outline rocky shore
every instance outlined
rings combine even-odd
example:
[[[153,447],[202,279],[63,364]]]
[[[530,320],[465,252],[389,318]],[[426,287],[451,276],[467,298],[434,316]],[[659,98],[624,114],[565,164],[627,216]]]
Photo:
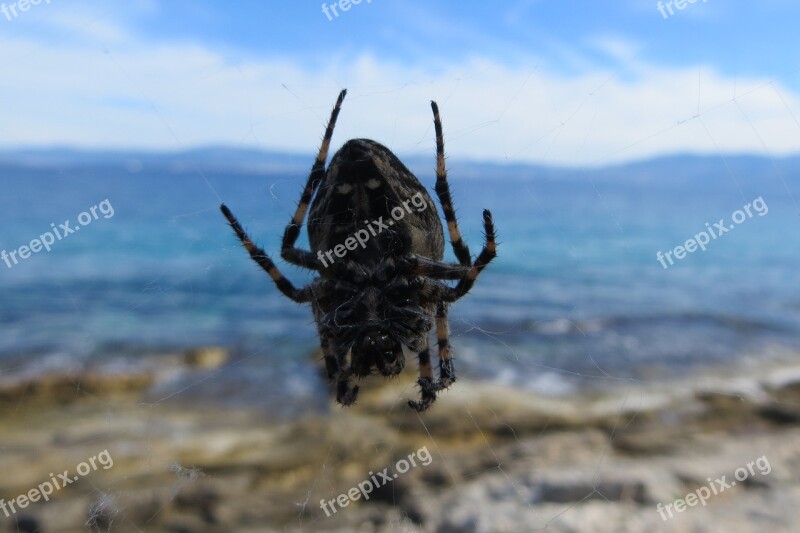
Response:
[[[425,414],[417,414],[404,404],[417,394],[412,371],[388,382],[375,379],[364,385],[357,406],[345,409],[331,403],[328,412],[276,423],[257,409],[234,409],[179,402],[180,393],[154,396],[151,392],[177,373],[193,373],[197,380],[208,380],[229,361],[224,349],[205,349],[155,358],[130,373],[96,366],[33,376],[17,375],[0,380],[0,499],[17,503],[14,512],[0,510],[0,531],[154,531],[158,532],[369,531],[481,532],[554,531],[793,531],[800,522],[800,362],[710,372],[681,383],[634,383],[603,394],[554,398],[488,383],[460,381]],[[72,481],[42,500],[18,501],[64,472]],[[701,504],[686,495],[717,489]],[[378,472],[388,472],[390,481],[378,484]],[[370,481],[373,488],[367,495],[357,489]],[[99,464],[104,450],[114,465]],[[407,463],[417,451],[416,467]],[[715,481],[726,475],[725,489]],[[431,459],[420,462],[424,448]]]

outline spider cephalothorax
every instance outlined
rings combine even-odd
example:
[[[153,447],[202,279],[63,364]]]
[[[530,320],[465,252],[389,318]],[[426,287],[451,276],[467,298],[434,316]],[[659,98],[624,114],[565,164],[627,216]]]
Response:
[[[329,378],[337,387],[337,401],[345,405],[354,403],[359,389],[352,380],[376,372],[388,377],[399,374],[405,366],[404,347],[418,355],[420,376],[421,400],[408,403],[421,412],[435,401],[437,392],[456,381],[448,339],[447,306],[467,293],[482,270],[496,256],[494,228],[490,211],[483,212],[486,243],[474,263],[458,229],[446,176],[442,130],[437,105],[432,101],[437,148],[436,191],[447,222],[450,241],[459,264],[443,263],[444,235],[438,212],[424,187],[388,148],[370,139],[351,139],[335,154],[326,170],[325,164],[333,131],[346,91],[342,90],[335,105],[319,151],[293,219],[284,232],[280,256],[288,262],[320,273],[311,284],[298,290],[278,270],[266,253],[252,242],[228,208],[222,204],[221,210],[252,257],[271,277],[281,292],[297,303],[311,303]],[[427,336],[436,325],[440,365],[438,380],[433,377]],[[309,242],[314,252],[294,248],[307,210]],[[457,281],[454,287],[445,284],[445,280]]]

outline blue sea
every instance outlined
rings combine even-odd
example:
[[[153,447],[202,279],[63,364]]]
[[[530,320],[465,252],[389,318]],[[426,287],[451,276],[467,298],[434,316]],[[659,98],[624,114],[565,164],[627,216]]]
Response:
[[[485,270],[471,293],[453,306],[449,317],[459,377],[496,381],[551,394],[676,378],[704,369],[795,356],[800,345],[800,210],[800,164],[795,160],[693,158],[688,156],[599,169],[557,169],[450,162],[450,180],[463,233],[475,254],[482,243],[481,210],[491,209],[498,229],[499,257]],[[208,344],[229,347],[235,355],[227,367],[199,382],[195,376],[181,398],[197,396],[268,405],[324,401],[327,390],[320,376],[320,363],[311,356],[318,345],[310,311],[283,298],[265,274],[250,260],[217,210],[224,200],[253,236],[274,257],[305,180],[307,166],[290,165],[282,169],[192,163],[190,156],[170,164],[169,158],[115,157],[18,158],[7,152],[0,163],[0,250],[15,250],[67,220],[74,228],[79,215],[107,199],[114,216],[103,216],[11,267],[0,261],[0,373],[11,373],[23,366],[44,369],[91,360],[136,359],[146,354]],[[655,255],[669,251],[720,220],[735,228],[665,269]],[[759,197],[769,209],[733,225],[731,215]],[[279,261],[279,267],[297,284],[307,283],[312,275]],[[432,163],[411,165],[432,194]]]

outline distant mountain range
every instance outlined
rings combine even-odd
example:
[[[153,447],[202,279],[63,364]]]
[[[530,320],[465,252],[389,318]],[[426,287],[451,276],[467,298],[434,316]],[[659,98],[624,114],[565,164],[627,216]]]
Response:
[[[553,166],[517,163],[479,162],[448,157],[448,166],[454,178],[565,180],[584,179],[589,178],[605,182],[623,180],[628,183],[640,183],[644,184],[706,181],[709,177],[730,175],[743,182],[750,182],[768,176],[785,180],[796,188],[800,183],[800,155],[776,158],[756,155],[683,155],[679,154],[620,164],[590,168]],[[135,173],[156,171],[182,173],[200,170],[204,172],[229,172],[233,174],[294,174],[307,172],[313,161],[313,154],[299,154],[246,148],[212,147],[174,152],[162,152],[107,150],[93,151],[59,147],[38,149],[0,150],[0,172],[6,177],[14,171],[44,171],[60,169],[102,169]],[[433,173],[434,162],[432,153],[429,158],[417,156],[403,160],[419,177]]]

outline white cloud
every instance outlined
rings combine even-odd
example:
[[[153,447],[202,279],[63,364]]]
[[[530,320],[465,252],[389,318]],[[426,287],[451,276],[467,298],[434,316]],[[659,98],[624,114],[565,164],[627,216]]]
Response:
[[[642,45],[613,35],[600,35],[589,39],[589,43],[602,53],[621,63],[625,63],[634,59],[642,50]]]
[[[78,11],[62,9],[56,12],[51,16],[43,19],[43,25],[71,35],[89,40],[97,40],[105,42],[120,42],[124,40],[128,37],[122,27],[107,21],[92,17]]]
[[[341,86],[350,90],[335,137],[338,144],[351,137],[373,137],[401,154],[432,154],[433,138],[429,101],[436,98],[442,109],[448,153],[457,157],[576,165],[611,162],[676,152],[763,151],[760,137],[774,156],[800,150],[800,98],[777,80],[728,78],[708,67],[676,69],[630,61],[621,74],[599,68],[573,77],[553,73],[546,68],[511,68],[482,57],[435,71],[383,62],[368,54],[333,62],[322,72],[310,71],[287,59],[227,60],[230,51],[220,52],[201,45],[149,45],[128,40],[124,32],[111,26],[93,25],[90,32],[104,36],[105,47],[71,44],[49,45],[23,38],[4,38],[0,43],[8,59],[0,92],[5,116],[0,128],[0,144],[18,146],[62,144],[91,147],[179,149],[208,144],[244,145],[311,152],[319,141],[330,108]],[[632,53],[633,44],[607,37],[596,45],[621,60]],[[76,24],[62,17],[57,24]]]

